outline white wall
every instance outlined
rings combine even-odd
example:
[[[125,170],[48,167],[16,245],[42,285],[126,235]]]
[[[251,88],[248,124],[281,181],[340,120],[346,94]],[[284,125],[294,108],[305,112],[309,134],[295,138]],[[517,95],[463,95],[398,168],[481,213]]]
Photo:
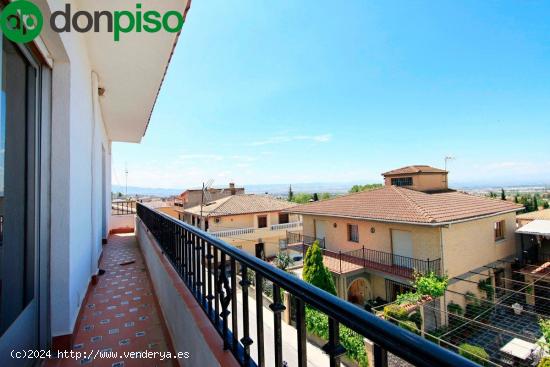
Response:
[[[83,35],[75,32],[58,35],[44,31],[42,36],[54,62],[53,71],[52,102],[52,151],[51,258],[51,327],[53,336],[68,334],[72,333],[81,303],[86,292],[91,276],[97,272],[97,261],[101,252],[102,226],[102,205],[106,205],[110,195],[110,145],[98,105],[94,112],[94,96],[97,92],[97,85],[94,80]],[[102,146],[105,150],[107,166],[105,180],[108,193],[103,204],[102,183]],[[49,0],[47,4],[52,11],[64,7],[65,1]],[[45,2],[41,1],[41,8],[45,7]]]

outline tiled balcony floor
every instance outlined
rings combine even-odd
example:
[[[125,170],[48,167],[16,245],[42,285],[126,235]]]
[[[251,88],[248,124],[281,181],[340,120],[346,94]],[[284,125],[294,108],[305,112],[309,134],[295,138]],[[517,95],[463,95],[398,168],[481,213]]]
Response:
[[[77,321],[78,329],[75,334],[73,350],[83,352],[110,351],[118,353],[117,358],[103,358],[76,360],[72,359],[50,360],[45,365],[49,367],[81,366],[108,367],[156,367],[178,366],[176,360],[144,359],[124,358],[123,353],[144,351],[157,352],[173,352],[170,341],[141,252],[137,244],[134,234],[119,234],[110,237],[108,243],[103,249],[103,255],[100,268],[106,271],[104,275],[100,276],[98,284],[92,287],[85,300],[81,319]],[[119,265],[132,260],[136,262],[128,265]]]

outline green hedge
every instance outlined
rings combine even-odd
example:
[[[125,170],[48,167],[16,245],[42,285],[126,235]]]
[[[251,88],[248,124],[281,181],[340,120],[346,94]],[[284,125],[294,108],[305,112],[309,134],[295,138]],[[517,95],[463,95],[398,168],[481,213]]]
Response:
[[[459,354],[464,357],[473,361],[483,366],[487,365],[487,360],[489,360],[489,356],[487,352],[481,347],[476,346],[466,343],[462,343],[464,344],[459,345]]]
[[[340,325],[340,342],[345,349],[347,357],[357,362],[360,367],[368,367],[368,361],[362,336],[343,325]],[[328,317],[324,314],[310,307],[306,307],[306,327],[309,332],[327,341],[329,337],[328,326]]]
[[[408,311],[403,307],[396,304],[392,304],[385,306],[383,311],[385,316],[389,321],[393,321],[398,320],[404,321],[408,320]]]
[[[550,367],[550,357],[545,357],[538,363],[537,367]]]

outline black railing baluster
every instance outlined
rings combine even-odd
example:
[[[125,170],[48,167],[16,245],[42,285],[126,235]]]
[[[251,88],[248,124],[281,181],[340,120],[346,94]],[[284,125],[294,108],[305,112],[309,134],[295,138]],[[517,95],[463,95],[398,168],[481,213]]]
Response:
[[[226,255],[222,250],[221,257],[219,273],[219,278],[217,283],[221,306],[222,309],[220,315],[222,318],[223,325],[222,326],[222,339],[223,337],[224,350],[230,349],[230,344],[228,338],[228,317],[231,312],[228,309],[230,301],[231,303],[232,292],[230,288],[229,283],[226,272]]]
[[[338,321],[333,318],[329,317],[328,323],[329,325],[329,341],[322,349],[328,354],[330,363],[330,367],[340,367],[340,357],[344,354],[346,350],[340,345],[339,338],[339,325]]]
[[[219,319],[220,311],[219,307],[220,299],[220,294],[217,286],[215,286],[214,297],[214,312],[216,316],[215,319],[215,323],[214,323],[217,330],[219,330]],[[219,271],[220,269],[218,249],[214,246],[214,279],[216,283],[218,281],[217,280],[219,276]]]
[[[374,344],[373,348],[374,360],[374,367],[388,367],[388,360],[387,351],[382,348],[377,344]]]
[[[208,317],[212,320],[212,313],[213,307],[212,302],[215,298],[213,294],[212,293],[212,279],[213,275],[212,266],[212,261],[213,257],[212,252],[212,245],[208,242],[206,242],[207,246],[207,253],[206,257],[207,261],[207,266],[208,270],[207,272],[208,276],[207,287],[208,287],[207,302]]]
[[[203,239],[201,239],[201,264],[200,264],[202,271],[202,299],[203,307],[206,311],[208,309],[207,304],[207,296],[208,298],[207,289],[207,267],[206,248],[207,242]]]
[[[257,363],[258,367],[265,367],[264,337],[263,314],[263,276],[259,272],[255,272],[255,278],[256,298],[255,296],[256,304],[256,318],[257,334],[256,339],[258,355]]]
[[[281,330],[282,313],[286,308],[281,301],[281,290],[279,286],[273,283],[273,302],[270,306],[270,308],[273,312],[274,318],[274,337],[275,363],[275,367],[283,367],[282,344],[282,328]]]
[[[231,287],[233,291],[231,299],[232,317],[232,347],[233,351],[237,351],[238,347],[238,316],[237,293],[237,269],[236,262],[234,258],[230,258],[230,269]]]
[[[304,302],[300,298],[296,297],[295,305],[296,307],[296,320],[298,355],[298,367],[307,367],[307,333],[305,319],[306,319],[305,308]]]
[[[250,346],[253,342],[250,337],[249,330],[249,310],[248,289],[250,282],[248,279],[248,269],[246,265],[242,265],[242,278],[240,283],[242,291],[242,302],[243,332],[243,336],[240,340],[244,348],[243,366],[248,366],[250,362]]]

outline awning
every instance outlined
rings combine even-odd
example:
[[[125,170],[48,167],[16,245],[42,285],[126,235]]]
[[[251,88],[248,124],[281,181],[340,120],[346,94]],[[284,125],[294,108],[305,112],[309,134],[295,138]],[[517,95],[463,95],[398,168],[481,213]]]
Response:
[[[535,220],[527,224],[516,230],[516,233],[521,234],[526,234],[535,235],[546,236],[550,237],[550,220]]]

